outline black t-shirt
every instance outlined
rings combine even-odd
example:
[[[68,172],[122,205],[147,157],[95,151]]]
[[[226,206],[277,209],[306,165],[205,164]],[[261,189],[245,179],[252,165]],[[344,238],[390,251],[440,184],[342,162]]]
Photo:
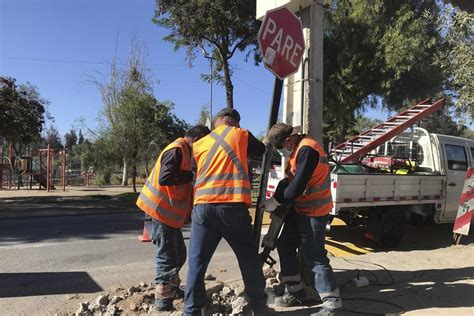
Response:
[[[283,179],[278,185],[274,195],[275,199],[281,204],[293,202],[296,199],[303,194],[311,177],[319,162],[319,152],[308,146],[303,146],[299,151],[296,160],[296,170],[294,178],[290,183],[287,178]]]
[[[182,152],[180,148],[173,148],[165,152],[164,152],[161,158],[161,165],[159,179],[159,184],[164,186],[179,185],[189,183],[193,181],[193,175],[192,171],[184,171],[180,170],[182,159]]]

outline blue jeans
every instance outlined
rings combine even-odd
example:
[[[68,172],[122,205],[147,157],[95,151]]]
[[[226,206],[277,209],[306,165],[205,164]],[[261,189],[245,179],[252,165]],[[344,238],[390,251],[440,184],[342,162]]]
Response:
[[[180,283],[179,272],[186,260],[186,247],[181,229],[171,227],[153,218],[149,225],[147,225],[147,229],[156,247],[156,274],[155,281],[156,285],[155,306],[159,308],[168,308],[172,306],[172,302],[176,295]]]
[[[245,204],[241,203],[225,203],[221,204],[195,204],[192,214],[191,235],[189,247],[189,269],[186,282],[184,315],[201,315],[201,310],[206,304],[206,296],[204,278],[208,265],[221,239],[224,238],[229,244],[236,255],[245,286],[245,290],[250,300],[250,305],[254,311],[259,312],[266,308],[265,281],[262,270],[262,264],[258,254],[257,244],[253,234],[250,215]]]
[[[329,215],[318,217],[310,217],[299,214],[293,210],[288,214],[277,244],[277,249],[279,256],[281,269],[280,276],[285,277],[293,277],[300,274],[297,256],[297,250],[300,246],[305,260],[305,264],[310,268],[315,275],[315,288],[323,301],[323,308],[331,309],[335,309],[342,306],[339,296],[339,291],[335,281],[334,274],[329,261],[325,247],[325,240],[326,224],[328,223]]]

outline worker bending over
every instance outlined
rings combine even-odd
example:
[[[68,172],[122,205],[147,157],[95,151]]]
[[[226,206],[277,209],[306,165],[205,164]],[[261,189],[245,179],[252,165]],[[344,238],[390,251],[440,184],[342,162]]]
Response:
[[[192,188],[193,174],[191,164],[193,143],[211,132],[207,127],[199,125],[188,130],[183,138],[179,138],[167,146],[161,153],[153,170],[147,180],[137,201],[138,207],[152,218],[150,236],[156,246],[156,277],[155,308],[159,311],[168,311],[173,310],[173,300],[184,296],[183,290],[179,288],[180,283],[179,272],[186,260],[186,248],[181,229],[189,220],[192,207]]]
[[[278,151],[282,156],[288,159],[288,164],[285,171],[287,178],[281,180],[273,197],[265,202],[263,206],[268,212],[278,204],[293,204],[293,209],[288,214],[277,244],[277,249],[280,260],[281,271],[279,277],[280,281],[286,285],[285,295],[276,298],[275,304],[279,306],[292,306],[308,300],[308,295],[305,290],[298,267],[297,250],[300,246],[307,267],[315,273],[315,288],[323,302],[322,309],[314,315],[335,315],[340,312],[342,305],[339,292],[325,248],[325,233],[332,205],[332,200],[330,186],[330,169],[327,156],[320,144],[309,136],[299,134],[290,126],[279,122],[270,129],[267,136],[268,140]]]
[[[194,201],[194,207],[192,212],[191,235],[189,250],[189,269],[186,281],[184,315],[201,315],[206,304],[206,296],[204,278],[210,260],[222,238],[228,242],[236,255],[243,278],[246,293],[249,298],[249,304],[256,315],[266,315],[268,311],[266,306],[265,281],[262,271],[262,265],[258,255],[258,248],[254,237],[248,208],[251,204],[251,187],[249,179],[247,157],[264,155],[265,145],[259,141],[248,131],[239,127],[240,115],[235,109],[223,109],[217,115],[215,122],[215,128],[211,133],[194,144],[193,149],[193,155],[197,165]]]

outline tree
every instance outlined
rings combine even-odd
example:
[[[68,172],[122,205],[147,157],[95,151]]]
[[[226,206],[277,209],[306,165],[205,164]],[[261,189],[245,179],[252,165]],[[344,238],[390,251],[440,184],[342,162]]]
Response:
[[[67,133],[66,133],[64,137],[65,141],[65,147],[70,148],[77,144],[78,138],[78,137],[75,130],[73,129],[72,129]]]
[[[360,115],[355,118],[355,124],[352,129],[352,135],[350,136],[354,136],[359,135],[368,130],[383,122],[382,121],[378,119],[372,119],[368,117],[363,115]]]
[[[77,142],[77,144],[81,145],[79,144],[82,144],[84,142],[84,138],[82,132],[82,131],[80,128]]]
[[[209,125],[209,121],[212,121],[212,118],[210,118],[210,113],[209,108],[206,104],[201,107],[201,111],[200,111],[198,120],[196,121],[196,125],[203,125],[207,126]]]
[[[462,121],[474,122],[474,85],[473,81],[474,75],[474,51],[473,47],[474,31],[474,14],[470,14],[462,10],[448,6],[443,6],[439,16],[439,33],[444,34],[443,41],[443,47],[439,50],[437,64],[442,68],[445,73],[445,80],[444,85],[445,93],[449,95],[455,107],[455,112]]]
[[[17,87],[15,79],[7,77],[0,77],[0,137],[11,143],[23,144],[27,144],[39,139],[44,125],[46,108],[48,101],[42,98],[39,94],[38,89],[28,83]]]
[[[256,9],[256,0],[231,1],[227,0],[156,0],[157,7],[153,21],[158,25],[171,31],[164,39],[174,44],[176,50],[184,47],[187,48],[187,57],[190,62],[195,58],[196,52],[201,53],[202,49],[217,62],[213,78],[224,83],[226,91],[227,107],[233,108],[233,87],[231,78],[232,72],[230,61],[237,50],[243,52],[250,47],[247,57],[253,54],[254,60],[257,64],[261,59],[257,46],[257,35],[260,23],[255,19]]]
[[[44,146],[50,145],[50,148],[57,149],[61,149],[63,148],[63,144],[62,144],[60,135],[57,129],[52,125],[50,125],[48,129],[46,129],[43,136],[43,140]]]
[[[434,1],[413,0],[403,1],[379,0],[340,0],[326,12],[324,39],[324,116],[326,135],[331,135],[331,141],[340,142],[355,122],[354,116],[369,106],[381,105],[392,110],[398,110],[424,98],[438,95],[442,90],[443,72],[435,60],[441,41],[437,26],[436,19],[428,17],[437,15],[439,10]]]
[[[171,113],[172,106],[168,104],[159,102],[150,94],[133,88],[134,87],[127,87],[122,90],[119,106],[113,111],[116,118],[115,122],[111,127],[111,139],[115,144],[121,148],[125,159],[129,162],[132,169],[132,183],[134,192],[136,192],[137,165],[142,161],[148,162],[151,159],[149,149],[151,142],[158,148],[163,148],[179,136],[183,136],[187,125]]]
[[[470,129],[466,129],[464,132],[463,137],[473,140],[474,140],[474,130]]]
[[[133,39],[128,64],[122,69],[116,68],[113,61],[112,66],[112,75],[109,81],[93,81],[98,87],[102,97],[105,123],[100,133],[101,156],[106,157],[110,165],[117,164],[120,159],[123,163],[123,173],[122,184],[126,184],[128,177],[128,168],[131,167],[133,189],[136,193],[136,185],[137,169],[140,163],[144,161],[146,166],[150,160],[156,158],[156,151],[167,145],[178,136],[183,136],[187,125],[184,121],[178,119],[172,112],[172,103],[158,101],[153,94],[150,81],[147,76],[145,60],[142,47]],[[107,168],[95,165],[96,170],[103,170],[105,181],[110,174]]]
[[[453,120],[453,114],[452,114],[454,106],[447,100],[445,106],[420,122],[420,127],[424,128],[431,133],[442,134],[454,136],[462,136],[467,127],[463,125],[459,124]]]

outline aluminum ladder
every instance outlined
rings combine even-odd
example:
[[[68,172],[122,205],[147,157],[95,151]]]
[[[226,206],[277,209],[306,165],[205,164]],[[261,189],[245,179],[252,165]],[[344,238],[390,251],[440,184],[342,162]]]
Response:
[[[340,163],[344,163],[357,162],[372,150],[378,147],[404,131],[406,129],[432,114],[442,107],[444,103],[444,99],[440,99],[431,104],[431,99],[427,99],[399,113],[395,116],[367,131],[337,146],[331,150],[331,155],[334,160]]]

